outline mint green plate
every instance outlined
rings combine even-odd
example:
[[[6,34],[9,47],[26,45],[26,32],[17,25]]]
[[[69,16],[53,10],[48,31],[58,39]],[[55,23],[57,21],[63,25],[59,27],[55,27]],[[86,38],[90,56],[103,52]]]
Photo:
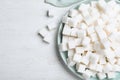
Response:
[[[58,30],[58,34],[57,34],[57,46],[58,46],[59,56],[61,58],[63,64],[65,65],[65,67],[67,67],[67,69],[69,69],[70,72],[72,72],[75,76],[77,76],[80,80],[85,80],[81,73],[79,73],[76,71],[75,66],[72,67],[67,65],[67,52],[62,52],[60,51],[59,46],[62,41],[62,30],[63,30],[63,26],[65,25],[62,23],[60,25]],[[108,79],[107,78],[102,80],[120,80],[120,73],[119,72],[116,72],[116,78],[113,79]],[[83,3],[87,4],[90,3],[90,1],[93,1],[93,0],[81,1],[79,5]],[[100,80],[97,77],[92,77],[89,80]],[[77,8],[78,7],[78,4],[77,7],[74,8]],[[106,0],[109,1],[109,0]],[[95,0],[94,0],[95,1]],[[118,2],[119,2],[119,1]]]

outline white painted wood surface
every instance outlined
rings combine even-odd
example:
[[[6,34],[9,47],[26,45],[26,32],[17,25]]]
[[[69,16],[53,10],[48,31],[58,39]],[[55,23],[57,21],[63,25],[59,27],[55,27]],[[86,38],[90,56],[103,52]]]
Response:
[[[49,45],[45,43],[43,43],[41,37],[40,38],[37,34],[37,30],[38,30],[41,28],[47,26],[45,25],[51,21],[61,20],[60,19],[66,12],[69,8],[70,7],[64,8],[57,8],[50,5],[44,3],[44,0],[0,0],[0,80],[77,80],[77,78],[75,77],[66,70],[60,62],[58,58],[57,53],[55,46],[55,35],[56,31],[54,31],[52,32],[53,36],[53,40],[51,44]],[[49,9],[55,9],[56,13],[57,19],[53,19],[46,17],[46,11]]]

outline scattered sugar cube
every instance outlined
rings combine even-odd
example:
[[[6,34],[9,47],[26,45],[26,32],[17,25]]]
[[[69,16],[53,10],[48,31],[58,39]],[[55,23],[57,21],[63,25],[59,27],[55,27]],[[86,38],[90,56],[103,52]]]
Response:
[[[43,28],[39,30],[38,33],[39,34],[43,37],[44,37],[49,34],[49,31],[45,28]]]
[[[54,17],[55,11],[51,9],[47,11],[47,16],[50,17]]]
[[[49,43],[51,42],[52,38],[50,34],[46,35],[43,39],[44,42]]]
[[[56,28],[58,26],[54,23],[52,22],[47,25],[48,30],[50,30],[50,31]]]

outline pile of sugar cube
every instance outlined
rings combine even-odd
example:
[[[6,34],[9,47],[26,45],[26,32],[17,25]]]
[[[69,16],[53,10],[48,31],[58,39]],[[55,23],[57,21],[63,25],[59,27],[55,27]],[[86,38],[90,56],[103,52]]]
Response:
[[[89,4],[82,4],[76,9],[71,9],[67,15],[63,17],[62,22],[64,26],[63,28],[62,35],[62,42],[60,45],[60,50],[64,52],[65,51],[67,51],[68,56],[67,61],[69,66],[76,66],[76,68],[77,72],[82,73],[84,77],[89,78],[93,76],[93,77],[97,75],[97,76],[100,80],[106,78],[115,78],[115,73],[120,71],[120,8],[119,4],[116,3],[115,0],[111,0],[107,2],[103,0],[99,0],[97,1],[93,1]]]

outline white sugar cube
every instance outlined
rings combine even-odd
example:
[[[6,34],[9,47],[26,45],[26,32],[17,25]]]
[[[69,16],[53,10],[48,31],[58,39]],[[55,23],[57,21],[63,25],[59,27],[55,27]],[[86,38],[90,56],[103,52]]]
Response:
[[[39,30],[38,33],[39,34],[43,37],[44,37],[49,34],[49,31],[45,28],[43,28]]]
[[[76,46],[80,46],[81,44],[82,39],[80,38],[76,38],[78,39],[75,39]]]
[[[94,21],[99,19],[100,15],[99,11],[97,11],[99,10],[95,8],[91,8],[91,13],[90,13]]]
[[[90,16],[86,16],[85,15],[84,20],[87,25],[90,25],[94,24],[94,18],[91,17],[93,16],[88,15]]]
[[[98,37],[96,33],[91,33],[93,34],[90,34],[91,41],[93,42],[98,41]]]
[[[52,38],[50,34],[46,35],[43,39],[44,42],[49,43],[51,42]]]
[[[91,26],[87,28],[87,31],[88,35],[89,35],[95,32],[94,26]]]
[[[94,41],[93,48],[94,49],[99,52],[101,49],[101,45],[99,41],[96,41],[95,43]]]
[[[106,74],[104,73],[97,73],[98,78],[101,80],[105,78],[106,78]]]
[[[114,58],[108,58],[109,63],[113,64],[114,65],[115,64],[117,60]]]
[[[88,37],[84,37],[82,41],[82,45],[84,46],[88,46],[86,45],[90,44],[90,38]]]
[[[55,11],[52,9],[51,9],[47,11],[47,16],[50,17],[54,17]]]
[[[72,27],[77,27],[78,23],[80,23],[83,19],[81,15],[80,14],[78,15],[77,16],[72,18],[68,21],[68,25],[70,25]]]
[[[85,30],[86,28],[87,30],[87,24],[86,24],[82,22],[78,28],[81,29]]]
[[[52,22],[47,25],[49,31],[50,29],[50,31],[56,28],[58,26],[54,23]]]
[[[104,22],[101,18],[97,20],[97,24],[100,26],[104,26]]]
[[[105,11],[107,6],[107,2],[106,4],[105,0],[99,0],[97,4],[97,5],[100,10]]]
[[[79,54],[84,53],[84,47],[76,47],[75,49],[76,53],[81,53]]]
[[[96,8],[97,7],[96,4],[97,6],[97,1],[91,1],[91,7]]]
[[[113,66],[109,63],[108,63],[104,65],[103,72],[106,73],[107,73],[113,70]]]
[[[71,17],[75,17],[78,13],[79,12],[75,9],[72,9],[70,10],[68,15]]]
[[[69,27],[64,27],[63,30],[62,34],[68,36],[70,36],[71,30],[71,28]]]
[[[93,64],[97,64],[99,60],[100,56],[98,54],[94,54],[94,53],[90,55],[90,63]]]
[[[66,16],[63,16],[62,21],[63,23],[68,24],[69,22],[70,19],[71,21],[71,18]]]
[[[108,39],[105,39],[101,40],[101,42],[105,49],[106,48],[110,48],[111,46],[111,44],[109,40]]]
[[[108,15],[105,14],[101,14],[101,18],[105,24],[109,22],[110,19],[109,19]]]
[[[67,51],[68,50],[68,46],[67,43],[62,43],[59,45],[60,51]]]
[[[78,38],[84,38],[82,37],[86,36],[86,31],[84,30],[80,30],[77,32]]]
[[[83,56],[79,55],[81,54],[75,53],[73,57],[73,61],[78,63],[81,62],[81,57]]]
[[[106,60],[104,56],[102,56],[101,58],[100,56],[99,64],[106,64]]]
[[[76,66],[77,72],[83,73],[85,71],[86,67],[85,65],[81,64],[77,64]]]
[[[73,58],[67,58],[67,62],[69,66],[74,66],[75,64],[75,62],[71,59]]]
[[[103,71],[103,65],[99,64],[97,64],[96,67],[96,71],[101,72]]]
[[[117,29],[115,28],[116,24],[110,24],[106,26],[105,29],[106,31],[110,33],[115,32],[117,32]]]
[[[78,9],[79,11],[84,13],[86,10],[87,12],[90,7],[90,4],[81,4]]]
[[[96,64],[89,64],[88,68],[91,70],[96,71]]]
[[[117,60],[117,64],[120,65],[120,58],[118,59]]]
[[[75,40],[77,38],[69,36],[68,40],[71,41],[71,40]]]
[[[98,35],[100,39],[101,40],[105,39],[107,36],[106,32],[101,28],[97,26],[96,28],[95,26],[95,30]]]
[[[62,43],[67,43],[69,38],[68,36],[63,36],[62,39]]]
[[[94,77],[95,77],[96,72],[95,72],[91,70],[85,70],[82,75],[85,79],[85,80],[89,80],[91,76]]]
[[[104,55],[108,58],[114,58],[115,56],[115,52],[111,50],[113,49],[109,48],[106,48],[108,49],[102,50],[104,51]]]
[[[73,57],[73,56],[75,52],[75,50],[73,49],[69,50],[68,51],[68,57]]]
[[[76,47],[75,40],[70,40],[69,42],[68,40],[68,45],[69,49],[74,49]]]
[[[115,72],[108,72],[107,75],[109,79],[111,78],[115,78],[116,76],[115,77]]]
[[[76,28],[72,28],[71,31],[71,36],[73,37],[77,37],[77,35],[78,29]]]
[[[86,65],[90,64],[89,63],[89,58],[85,56],[83,56],[81,62],[82,63]]]

